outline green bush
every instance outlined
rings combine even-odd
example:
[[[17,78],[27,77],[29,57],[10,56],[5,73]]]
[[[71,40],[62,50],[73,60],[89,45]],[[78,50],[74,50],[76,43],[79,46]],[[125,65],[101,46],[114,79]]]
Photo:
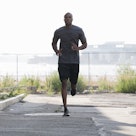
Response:
[[[1,79],[0,86],[2,88],[7,87],[11,87],[15,86],[15,82],[14,78],[10,77],[12,76],[7,75],[5,76]]]
[[[3,77],[0,82],[0,86],[2,89],[3,90],[4,88],[4,91],[8,92],[9,97],[10,97],[23,93],[27,94],[32,93],[37,93],[37,91],[44,93],[45,91],[48,94],[57,94],[61,92],[61,83],[59,77],[58,72],[54,72],[48,76],[44,81],[40,79],[38,78],[40,77],[30,76],[26,76],[26,75],[21,78],[18,82],[18,84],[16,84],[15,80],[11,77],[7,75],[8,76]],[[80,94],[81,93],[85,90],[87,85],[86,84],[87,82],[83,76],[79,75],[79,76],[77,84],[77,90]],[[67,90],[69,91],[71,90],[71,86],[69,81],[68,80]],[[6,90],[5,89],[6,86],[8,89],[8,91]]]
[[[81,75],[80,74],[78,79],[77,86],[77,90],[80,94],[81,93],[86,89],[87,85],[87,80]]]
[[[120,67],[117,74],[117,81],[116,86],[115,88],[117,92],[126,93],[135,93],[136,91],[136,71],[135,71],[129,66],[120,66]]]
[[[47,86],[45,88],[48,93],[52,93],[50,92],[55,93],[60,93],[61,91],[61,83],[59,77],[58,72],[53,72],[46,80],[45,86]],[[84,80],[83,76],[79,75],[78,81],[77,84],[77,91],[80,93],[84,91],[86,87],[86,83],[87,83],[85,79]],[[69,81],[68,80],[67,89],[68,91],[71,90],[71,86]]]
[[[49,93],[59,93],[61,90],[61,83],[59,79],[58,72],[54,72],[46,78],[45,87],[46,92]]]
[[[20,87],[21,85],[24,86],[34,86],[38,88],[39,86],[40,88],[40,79],[36,76],[37,77],[33,76],[24,76],[19,82]]]
[[[8,98],[9,98],[9,93],[0,93],[0,100],[4,100]]]
[[[98,90],[101,91],[109,91],[107,92],[113,91],[114,86],[114,82],[109,80],[109,78],[108,80],[106,76],[103,76],[105,77],[101,77],[97,82],[98,82]]]
[[[29,93],[36,93],[37,89],[39,89],[41,86],[40,82],[41,82],[39,78],[36,76],[25,76],[21,79],[20,80],[18,84],[19,87],[20,85],[20,90],[18,87],[18,91],[20,91],[21,87],[22,86],[27,87],[27,90],[29,90]]]

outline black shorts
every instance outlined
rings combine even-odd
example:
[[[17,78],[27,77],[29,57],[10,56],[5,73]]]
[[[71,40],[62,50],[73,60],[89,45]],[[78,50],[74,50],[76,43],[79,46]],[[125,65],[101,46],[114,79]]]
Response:
[[[64,64],[60,63],[58,65],[58,69],[59,75],[61,82],[64,80],[69,79],[72,84],[76,84],[78,79],[79,69],[79,64],[66,64],[62,63]]]

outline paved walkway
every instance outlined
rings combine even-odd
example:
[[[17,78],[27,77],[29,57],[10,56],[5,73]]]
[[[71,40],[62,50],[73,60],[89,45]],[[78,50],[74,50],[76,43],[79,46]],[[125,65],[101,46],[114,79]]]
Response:
[[[104,93],[102,94],[80,95],[73,96],[68,95],[68,107],[70,111],[70,117],[62,117],[63,113],[62,101],[60,96],[56,96],[50,97],[43,95],[29,95],[23,99],[23,101],[17,103],[11,106],[0,112],[0,136],[9,136],[9,132],[11,136],[43,136],[84,136],[136,136],[136,94],[108,94]],[[3,123],[4,120],[4,125]]]

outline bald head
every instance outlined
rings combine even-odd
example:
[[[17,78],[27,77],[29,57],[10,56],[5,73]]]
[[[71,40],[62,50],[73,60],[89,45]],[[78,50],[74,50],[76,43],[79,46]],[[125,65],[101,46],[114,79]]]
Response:
[[[72,23],[73,19],[73,15],[69,12],[68,12],[64,15],[64,19],[66,26],[70,26]]]
[[[72,16],[73,18],[73,15],[69,12],[67,12],[64,16],[64,18],[68,16]]]

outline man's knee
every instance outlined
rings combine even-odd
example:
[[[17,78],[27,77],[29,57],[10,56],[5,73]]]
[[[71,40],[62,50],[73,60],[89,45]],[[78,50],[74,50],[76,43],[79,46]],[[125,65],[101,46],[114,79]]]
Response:
[[[64,87],[64,89],[67,85],[67,80],[62,80],[61,83],[62,83],[62,87]]]

